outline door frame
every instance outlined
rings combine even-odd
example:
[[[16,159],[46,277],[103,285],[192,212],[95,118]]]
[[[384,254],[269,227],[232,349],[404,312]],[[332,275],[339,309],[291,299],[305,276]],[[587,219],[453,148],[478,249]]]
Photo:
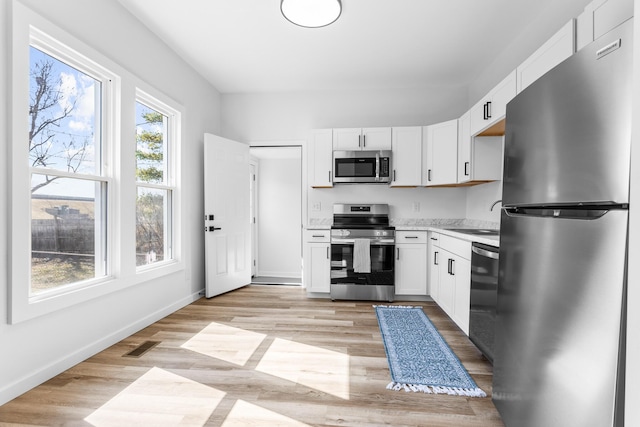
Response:
[[[308,219],[307,215],[308,193],[307,187],[308,154],[306,144],[307,140],[257,140],[249,142],[250,148],[299,148],[301,157],[301,204],[302,202],[300,224],[301,229],[300,248],[300,254],[303,255],[303,238]],[[256,262],[256,275],[259,270],[259,263],[258,254],[255,252]],[[255,185],[256,191],[259,185],[259,179]],[[302,264],[300,267],[300,274],[302,278]],[[256,230],[256,235],[259,222],[257,219]],[[252,251],[258,247],[254,248],[252,246]],[[256,240],[257,243],[257,235]]]
[[[258,267],[258,225],[257,218],[259,210],[258,202],[259,162],[250,156],[249,166],[252,177],[252,183],[250,188],[251,208],[250,214],[252,219],[251,228],[251,252],[252,256],[251,275],[253,277],[257,275]]]

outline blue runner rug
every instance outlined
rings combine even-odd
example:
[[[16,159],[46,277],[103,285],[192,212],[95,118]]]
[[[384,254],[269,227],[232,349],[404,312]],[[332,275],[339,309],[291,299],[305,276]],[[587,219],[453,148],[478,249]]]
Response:
[[[429,393],[459,395],[477,397],[486,397],[485,392],[478,388],[461,363],[420,307],[386,306],[374,306],[375,308],[387,356],[392,380],[387,389],[411,391]]]

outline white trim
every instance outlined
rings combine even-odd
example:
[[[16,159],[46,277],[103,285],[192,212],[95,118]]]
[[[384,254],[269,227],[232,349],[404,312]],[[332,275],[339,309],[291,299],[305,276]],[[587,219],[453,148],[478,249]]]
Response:
[[[167,261],[184,259],[181,250],[183,246],[181,240],[186,233],[182,221],[181,186],[180,188],[182,170],[181,163],[182,139],[182,106],[165,95],[155,90],[148,88],[146,90],[136,87],[135,96],[135,102],[140,103],[164,115],[168,119],[169,123],[167,135],[168,143],[166,147],[165,166],[165,173],[163,184],[136,182],[136,188],[148,188],[166,190],[170,198],[167,202],[171,203],[169,207],[170,212],[165,211],[165,215],[170,218],[166,223],[168,237],[165,237],[165,253],[169,253],[169,259],[164,259]],[[139,273],[161,263],[138,266],[135,270]]]
[[[0,389],[0,405],[6,403],[15,397],[41,384],[51,378],[85,360],[99,352],[117,343],[148,326],[201,298],[200,293],[194,293],[182,299],[140,319],[133,323],[93,342],[67,355],[44,366],[27,376],[21,378],[9,384],[4,384]]]

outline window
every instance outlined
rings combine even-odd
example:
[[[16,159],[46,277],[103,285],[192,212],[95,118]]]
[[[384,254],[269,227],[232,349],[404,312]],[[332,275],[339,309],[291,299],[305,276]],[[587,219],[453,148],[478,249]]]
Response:
[[[75,287],[106,275],[108,263],[107,223],[109,179],[103,164],[104,132],[102,127],[105,98],[104,87],[109,85],[109,79],[102,73],[94,69],[64,47],[33,31],[29,51],[28,166],[30,175],[31,208],[30,239],[31,246],[30,295],[35,296],[71,286]]]
[[[180,163],[180,143],[182,107],[106,57],[16,2],[11,41],[10,134],[8,173],[10,178],[9,229],[9,322],[16,323],[60,310],[184,270],[182,241],[185,227],[181,224]]]
[[[141,91],[137,92],[136,107],[136,266],[140,267],[173,259],[173,221],[175,184],[173,169],[177,122],[179,113]]]

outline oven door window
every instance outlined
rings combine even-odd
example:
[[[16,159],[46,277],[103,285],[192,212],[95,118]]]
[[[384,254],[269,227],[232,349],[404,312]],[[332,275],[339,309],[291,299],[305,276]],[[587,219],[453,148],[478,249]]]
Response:
[[[353,269],[353,244],[331,244],[331,284],[337,284],[390,285],[394,284],[394,245],[378,245],[372,244],[370,252],[371,262],[371,273],[356,273]]]
[[[335,161],[335,170],[334,172],[336,177],[348,178],[355,177],[376,177],[376,158],[347,158],[343,159],[337,158]]]

